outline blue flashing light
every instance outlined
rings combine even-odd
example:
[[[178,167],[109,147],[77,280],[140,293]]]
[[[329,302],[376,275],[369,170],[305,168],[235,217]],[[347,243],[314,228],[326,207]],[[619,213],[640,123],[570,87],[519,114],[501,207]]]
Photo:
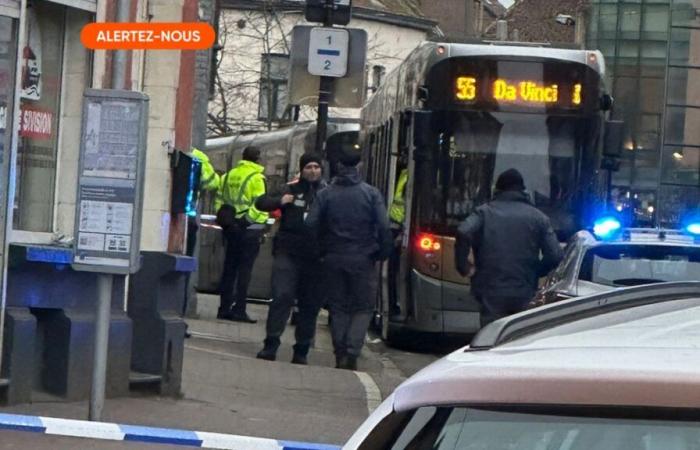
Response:
[[[689,223],[685,228],[686,232],[692,235],[696,236],[700,236],[700,222]]]
[[[186,215],[192,217],[196,217],[197,213],[197,197],[195,193],[197,189],[197,185],[195,187],[196,175],[201,169],[201,163],[197,158],[193,158],[190,170],[189,183],[187,195],[186,200],[185,211]]]
[[[621,224],[619,220],[613,217],[605,217],[595,221],[593,229],[593,233],[600,239],[607,239],[612,237],[617,232],[621,229]]]

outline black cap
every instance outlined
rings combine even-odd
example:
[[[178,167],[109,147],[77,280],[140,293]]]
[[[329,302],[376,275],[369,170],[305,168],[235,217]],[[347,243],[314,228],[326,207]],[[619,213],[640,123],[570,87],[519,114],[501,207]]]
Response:
[[[512,191],[516,190],[520,191],[524,191],[525,187],[522,175],[518,170],[512,168],[507,170],[500,174],[497,180],[496,185],[496,191]]]
[[[242,159],[245,160],[253,162],[257,162],[259,161],[261,152],[259,148],[254,146],[248,146],[243,150]]]
[[[315,162],[322,166],[322,159],[318,154],[312,153],[305,153],[303,154],[302,154],[299,160],[299,170],[303,170],[304,167],[308,164],[312,162]]]
[[[349,167],[354,167],[361,162],[361,151],[359,146],[352,145],[354,146],[344,146],[339,153],[338,159],[344,166]]]

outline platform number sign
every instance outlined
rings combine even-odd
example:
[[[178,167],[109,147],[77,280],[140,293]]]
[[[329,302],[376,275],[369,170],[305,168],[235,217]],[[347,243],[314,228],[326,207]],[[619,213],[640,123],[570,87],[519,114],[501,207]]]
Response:
[[[319,76],[336,77],[343,77],[347,74],[349,39],[349,34],[347,30],[331,28],[318,27],[311,30],[310,35],[308,61],[308,70],[310,74]]]

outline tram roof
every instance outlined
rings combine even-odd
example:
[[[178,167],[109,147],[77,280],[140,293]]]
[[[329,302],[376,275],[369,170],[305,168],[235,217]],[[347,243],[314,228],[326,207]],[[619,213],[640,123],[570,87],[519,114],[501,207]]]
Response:
[[[482,43],[458,43],[426,42],[420,45],[435,48],[435,55],[439,55],[437,50],[441,47],[446,51],[437,58],[433,60],[433,64],[445,59],[456,57],[477,56],[484,56],[505,57],[509,56],[527,58],[547,58],[584,64],[596,70],[601,76],[605,76],[605,69],[604,58],[601,52],[597,50],[588,50],[551,47],[543,44],[533,44],[513,42],[506,42],[486,41]]]

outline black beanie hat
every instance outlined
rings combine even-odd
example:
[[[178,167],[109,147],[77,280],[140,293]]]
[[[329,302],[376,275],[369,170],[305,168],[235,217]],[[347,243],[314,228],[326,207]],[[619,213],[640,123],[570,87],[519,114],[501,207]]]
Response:
[[[355,167],[360,163],[361,159],[361,152],[359,148],[355,146],[351,146],[347,147],[344,146],[339,153],[339,157],[338,159],[344,166],[349,167]]]
[[[524,191],[525,189],[523,178],[519,171],[512,168],[507,170],[500,174],[497,180],[496,185],[496,191],[511,191],[515,190]]]
[[[254,146],[248,146],[243,150],[242,159],[245,160],[258,163],[257,162],[259,161],[261,152],[259,148]]]
[[[299,160],[299,170],[303,170],[306,165],[312,162],[316,162],[318,164],[322,166],[322,159],[318,154],[312,153],[305,153],[303,154],[302,154]]]

